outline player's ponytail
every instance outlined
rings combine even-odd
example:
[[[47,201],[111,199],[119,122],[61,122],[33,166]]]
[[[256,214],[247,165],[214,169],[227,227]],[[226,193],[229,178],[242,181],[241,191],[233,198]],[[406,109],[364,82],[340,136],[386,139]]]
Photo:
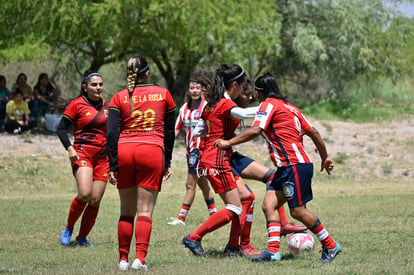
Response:
[[[242,83],[246,78],[246,74],[240,66],[236,64],[221,64],[216,71],[214,78],[213,85],[211,93],[207,93],[206,98],[210,106],[214,106],[224,95],[224,94],[234,81],[238,83]]]

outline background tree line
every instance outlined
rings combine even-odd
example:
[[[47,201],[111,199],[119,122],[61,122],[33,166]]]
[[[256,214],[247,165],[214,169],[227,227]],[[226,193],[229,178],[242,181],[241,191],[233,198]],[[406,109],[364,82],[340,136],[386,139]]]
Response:
[[[170,0],[166,1],[148,0],[16,0],[0,2],[0,16],[2,22],[0,30],[0,59],[3,64],[26,61],[39,62],[52,60],[68,78],[78,79],[85,69],[101,70],[103,66],[118,64],[115,68],[120,72],[116,90],[125,87],[123,72],[128,57],[139,54],[146,56],[154,69],[155,81],[163,82],[173,94],[177,103],[183,103],[187,81],[195,71],[203,70],[210,76],[219,63],[238,63],[245,69],[252,80],[266,71],[276,74],[284,88],[289,88],[289,95],[300,104],[319,101],[324,98],[341,98],[350,86],[363,81],[372,81],[379,78],[389,78],[395,81],[401,76],[410,72],[410,64],[407,53],[411,56],[413,22],[395,10],[396,4],[403,1],[363,0],[203,0]],[[71,80],[77,88],[80,81]]]

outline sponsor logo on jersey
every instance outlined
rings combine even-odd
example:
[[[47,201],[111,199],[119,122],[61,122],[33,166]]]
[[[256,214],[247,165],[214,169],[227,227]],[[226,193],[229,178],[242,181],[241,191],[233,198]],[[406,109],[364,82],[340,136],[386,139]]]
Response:
[[[211,168],[199,168],[197,172],[197,173],[199,177],[203,176],[212,175],[210,176],[215,176],[219,175],[219,173],[217,169]]]

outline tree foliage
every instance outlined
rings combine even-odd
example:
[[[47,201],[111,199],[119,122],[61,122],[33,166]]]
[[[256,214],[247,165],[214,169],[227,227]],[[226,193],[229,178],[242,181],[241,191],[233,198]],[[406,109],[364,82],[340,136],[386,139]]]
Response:
[[[412,30],[405,20],[401,18],[392,18],[392,9],[379,0],[366,1],[362,0],[336,1],[328,0],[312,1],[292,0],[279,1],[278,11],[281,16],[282,28],[281,34],[282,46],[282,51],[273,68],[278,74],[302,87],[301,91],[306,90],[311,93],[325,84],[325,90],[334,91],[335,96],[344,91],[348,84],[359,79],[369,80],[385,76],[395,79],[401,74],[401,64],[403,60],[398,51],[405,45],[405,39]]]
[[[4,26],[0,30],[0,57],[4,63],[13,60],[33,60],[53,57],[66,67],[80,73],[87,68],[100,69],[103,65],[115,62],[125,62],[128,57],[139,54],[146,56],[164,79],[167,86],[179,102],[184,98],[185,87],[194,70],[203,69],[211,72],[219,63],[239,63],[253,78],[266,71],[273,71],[282,80],[297,84],[301,91],[313,91],[322,87],[327,90],[342,91],[346,84],[360,77],[371,78],[384,75],[394,77],[398,76],[402,59],[398,51],[404,43],[409,31],[407,20],[400,20],[393,12],[393,6],[387,6],[380,0],[367,1],[363,0],[336,1],[332,0],[265,0],[258,2],[254,0],[171,0],[167,1],[147,0],[15,0],[11,1],[0,1],[0,16],[4,21]]]

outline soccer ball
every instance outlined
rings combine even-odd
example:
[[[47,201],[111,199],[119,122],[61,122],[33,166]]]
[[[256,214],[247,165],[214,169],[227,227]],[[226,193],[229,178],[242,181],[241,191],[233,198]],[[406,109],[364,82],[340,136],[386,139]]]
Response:
[[[315,245],[314,239],[311,234],[307,233],[297,233],[291,235],[288,240],[288,248],[290,252],[296,255],[298,255],[304,253],[308,253],[312,251],[314,249]]]

